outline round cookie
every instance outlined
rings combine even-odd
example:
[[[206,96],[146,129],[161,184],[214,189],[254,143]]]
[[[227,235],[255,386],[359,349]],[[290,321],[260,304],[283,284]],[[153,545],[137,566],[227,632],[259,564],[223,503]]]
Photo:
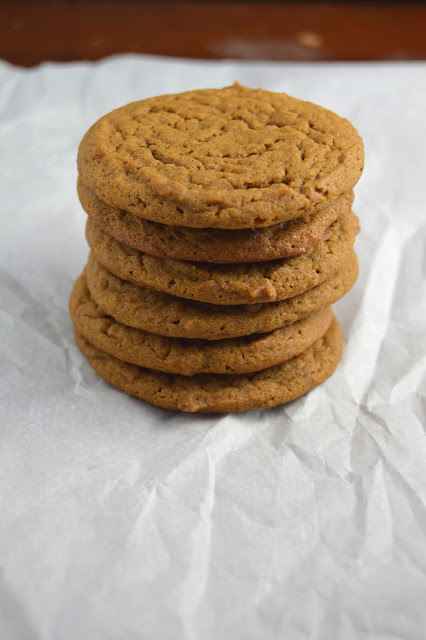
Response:
[[[264,333],[295,322],[334,303],[349,291],[357,279],[358,265],[355,253],[353,250],[346,264],[328,280],[304,293],[283,301],[256,305],[220,306],[206,304],[174,297],[129,283],[119,279],[106,269],[90,254],[85,272],[89,289],[93,300],[107,313],[123,324],[161,335],[180,338],[197,338],[211,340],[217,340],[259,333]]]
[[[90,128],[81,141],[78,154],[78,170],[84,182],[102,201],[147,219],[166,224],[199,228],[207,227],[237,229],[268,226],[310,214],[328,207],[341,195],[351,190],[359,179],[363,168],[363,144],[358,132],[348,121],[319,106],[293,98],[285,94],[245,88],[237,83],[230,87],[196,91],[156,97],[128,104],[104,116]]]
[[[316,286],[327,279],[345,263],[352,248],[356,234],[359,230],[358,219],[352,211],[331,225],[320,242],[308,252],[298,256],[277,261],[231,265],[218,265],[210,263],[197,263],[157,258],[143,253],[122,244],[107,234],[89,218],[86,227],[86,236],[90,247],[98,260],[110,271],[122,279],[130,282],[175,296],[209,303],[226,305],[259,303],[287,299]]]
[[[334,318],[329,330],[308,349],[301,354],[278,365],[250,374],[228,375],[201,374],[190,377],[157,372],[126,363],[108,354],[92,345],[84,338],[76,334],[77,345],[97,374],[109,383],[131,395],[138,397],[160,407],[167,409],[204,413],[216,413],[239,412],[256,409],[271,407],[294,400],[321,383],[331,376],[340,360],[343,346],[343,337],[337,320]]]
[[[79,178],[77,187],[81,204],[89,216],[107,233],[123,244],[156,257],[191,261],[212,262],[218,264],[265,261],[289,257],[304,253],[319,242],[330,225],[349,211],[353,202],[353,191],[342,195],[328,208],[308,216],[271,226],[258,229],[227,230],[221,229],[198,229],[166,225],[143,219],[128,212],[110,206],[103,202]]]
[[[133,364],[159,371],[174,373],[188,376],[201,373],[236,374],[253,372],[278,364],[299,354],[308,348],[326,332],[333,318],[333,313],[330,307],[290,325],[265,334],[253,334],[248,337],[236,338],[214,341],[168,338],[123,325],[101,310],[91,298],[85,277],[81,276],[75,283],[70,300],[70,312],[75,331],[100,349],[117,358]]]

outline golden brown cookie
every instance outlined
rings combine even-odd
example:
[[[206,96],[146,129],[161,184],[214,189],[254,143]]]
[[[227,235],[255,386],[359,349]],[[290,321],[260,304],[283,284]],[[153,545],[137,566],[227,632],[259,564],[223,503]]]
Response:
[[[119,279],[106,269],[90,254],[86,270],[87,282],[92,298],[103,310],[123,324],[161,335],[182,338],[196,338],[214,340],[267,332],[295,322],[315,312],[331,305],[348,292],[355,282],[358,274],[356,254],[352,251],[346,264],[328,280],[304,293],[284,301],[254,305],[226,306],[219,306],[182,299],[141,287]]]
[[[265,261],[289,257],[304,253],[318,243],[323,237],[327,229],[334,221],[350,211],[353,200],[353,191],[342,195],[328,208],[308,216],[271,226],[258,229],[229,230],[217,229],[196,229],[162,224],[143,219],[128,212],[110,206],[103,202],[79,178],[78,183],[78,192],[81,204],[89,216],[108,234],[123,244],[156,257],[191,261],[212,262],[218,264]]]
[[[89,245],[98,260],[110,271],[122,279],[149,288],[176,296],[208,303],[228,305],[267,302],[289,298],[316,286],[327,279],[346,262],[359,228],[358,219],[352,211],[331,225],[320,242],[307,253],[291,258],[268,262],[231,265],[217,265],[210,263],[198,263],[157,258],[123,245],[107,234],[89,218],[86,227],[86,236]]]
[[[79,348],[88,359],[93,369],[106,381],[129,394],[143,399],[154,405],[168,409],[192,412],[213,413],[239,412],[256,409],[271,407],[294,400],[324,381],[334,372],[341,357],[343,340],[338,321],[334,318],[329,330],[308,349],[301,354],[278,365],[250,374],[228,375],[201,374],[189,377],[176,374],[165,374],[124,362],[102,351],[76,333],[76,341]]]
[[[333,318],[331,306],[290,325],[265,334],[253,334],[248,337],[236,338],[214,341],[168,338],[123,325],[107,314],[91,299],[85,276],[81,276],[76,282],[70,300],[70,313],[76,332],[107,353],[127,362],[159,371],[189,375],[204,373],[250,373],[278,364],[299,354],[308,348],[326,332]]]
[[[236,84],[222,89],[201,90],[156,97],[126,105],[106,115],[91,127],[80,144],[78,156],[78,170],[84,182],[102,201],[147,219],[166,224],[199,228],[207,227],[237,229],[268,226],[316,212],[331,206],[339,196],[350,191],[359,179],[363,166],[363,147],[361,138],[354,127],[346,120],[319,106],[293,98],[285,94],[243,87]]]

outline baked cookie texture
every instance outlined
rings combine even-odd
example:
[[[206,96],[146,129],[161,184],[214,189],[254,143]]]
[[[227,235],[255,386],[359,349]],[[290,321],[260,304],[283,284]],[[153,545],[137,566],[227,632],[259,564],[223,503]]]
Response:
[[[343,345],[343,338],[338,322],[334,319],[328,331],[308,349],[301,354],[278,365],[251,374],[229,375],[215,375],[203,374],[192,376],[183,376],[176,374],[167,374],[136,366],[118,359],[97,348],[80,335],[76,334],[76,341],[80,350],[88,359],[95,372],[106,381],[129,394],[140,398],[165,409],[180,410],[189,412],[212,413],[242,412],[249,410],[271,407],[294,400],[324,381],[333,373],[340,359]]]
[[[136,284],[180,297],[216,304],[247,304],[287,299],[303,292],[321,283],[337,270],[347,260],[359,228],[357,217],[351,212],[331,225],[320,242],[308,252],[292,258],[258,263],[241,263],[237,265],[217,265],[210,263],[196,263],[157,258],[123,245],[107,234],[89,218],[86,227],[86,236],[89,245],[99,262],[118,277]]]
[[[346,120],[319,106],[298,100],[287,95],[258,89],[248,89],[237,83],[227,88],[195,91],[152,98],[129,104],[106,115],[91,127],[80,144],[78,155],[78,169],[83,181],[103,202],[156,222],[197,228],[210,227],[237,229],[267,226],[312,213],[330,206],[339,196],[351,190],[360,177],[364,161],[362,140],[354,127]]]
[[[323,237],[328,227],[350,211],[354,198],[353,191],[342,195],[328,208],[305,217],[267,227],[236,230],[230,230],[206,228],[200,229],[162,224],[143,219],[124,210],[112,207],[103,202],[79,179],[77,185],[80,201],[88,216],[109,235],[125,245],[155,257],[200,262],[210,262],[218,264],[228,264],[248,262],[258,262],[290,257],[304,253],[317,244]]]
[[[98,306],[121,323],[165,336],[214,340],[267,332],[292,323],[329,306],[338,300],[350,290],[358,276],[357,256],[353,252],[346,266],[326,282],[299,295],[283,301],[253,305],[239,305],[231,306],[206,304],[175,297],[135,285],[119,279],[97,262],[95,257],[91,253],[85,272],[91,296]]]
[[[333,318],[331,306],[296,322],[270,332],[217,341],[171,338],[161,336],[120,323],[103,311],[91,298],[85,277],[81,276],[76,282],[70,300],[70,313],[76,331],[94,345],[109,354],[133,364],[156,370],[190,376],[199,373],[250,373],[278,364],[299,354],[308,348],[326,332]]]
[[[87,216],[86,237],[91,250],[86,267],[74,285],[69,304],[77,345],[99,376],[124,392],[166,409],[218,413],[270,407],[296,399],[328,378],[339,364],[344,339],[330,306],[348,292],[357,279],[358,265],[353,246],[360,222],[352,211],[353,189],[361,174],[364,161],[362,139],[350,122],[323,108],[285,95],[234,84],[231,88],[193,91],[147,99],[127,105],[104,116],[85,134],[78,151],[78,196]]]

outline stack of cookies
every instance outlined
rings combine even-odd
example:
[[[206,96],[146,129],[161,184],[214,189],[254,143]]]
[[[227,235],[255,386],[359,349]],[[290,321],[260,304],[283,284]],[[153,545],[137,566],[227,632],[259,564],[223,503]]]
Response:
[[[248,89],[236,84],[221,90],[202,90],[148,99],[127,105],[101,118],[84,136],[78,154],[78,194],[88,217],[86,235],[91,251],[87,266],[73,288],[70,306],[77,344],[96,372],[110,384],[160,407],[193,412],[231,412],[274,406],[295,399],[330,377],[341,357],[343,339],[330,305],[347,293],[356,280],[358,269],[353,246],[359,226],[352,209],[353,189],[363,170],[363,142],[351,123],[318,106],[277,93]]]

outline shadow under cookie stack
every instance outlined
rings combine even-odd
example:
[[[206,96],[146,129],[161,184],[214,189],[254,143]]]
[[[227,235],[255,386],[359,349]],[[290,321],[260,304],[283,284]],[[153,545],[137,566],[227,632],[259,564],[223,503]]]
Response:
[[[101,118],[84,136],[78,154],[78,194],[88,217],[86,235],[91,251],[85,270],[75,283],[69,304],[78,346],[100,377],[127,393],[164,408],[195,412],[228,412],[270,407],[296,399],[331,376],[341,357],[344,338],[330,306],[350,290],[359,275],[353,245],[359,226],[352,209],[353,189],[363,170],[363,142],[351,123],[320,107],[282,94],[244,88],[236,83],[233,87],[156,97],[127,105]]]

